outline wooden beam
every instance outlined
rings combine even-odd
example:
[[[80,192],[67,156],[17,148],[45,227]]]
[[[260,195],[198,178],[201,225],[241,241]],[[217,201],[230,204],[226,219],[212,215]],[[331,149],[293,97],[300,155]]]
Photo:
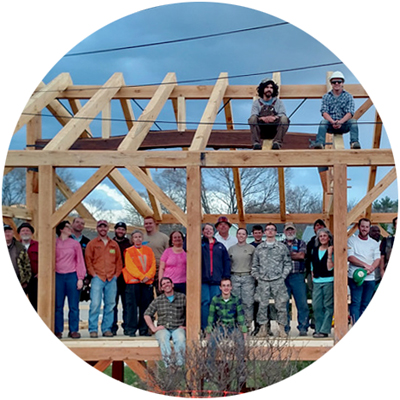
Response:
[[[54,227],[51,223],[51,217],[55,207],[55,172],[53,166],[39,166],[39,188],[38,211],[38,219],[37,224],[39,247],[40,249],[38,262],[39,266],[38,283],[38,314],[50,330],[54,332],[55,296],[55,231]]]
[[[18,131],[28,122],[38,114],[41,113],[42,109],[48,105],[52,101],[59,96],[61,92],[65,90],[68,86],[72,85],[72,81],[69,73],[61,73],[48,84],[44,87],[38,86],[40,87],[39,91],[35,92],[28,102],[22,113],[14,131],[14,135]]]
[[[279,189],[280,209],[280,217],[282,222],[286,222],[286,204],[285,189],[285,185],[284,168],[280,167],[278,169],[278,181]]]
[[[82,107],[81,103],[79,99],[68,99],[73,114],[77,114],[81,109]],[[80,136],[80,138],[89,138],[93,137],[92,133],[91,132],[90,127],[86,127],[86,129],[84,130]],[[60,107],[65,110],[70,117],[64,123],[60,121],[64,127],[74,115],[72,115],[63,107]],[[57,108],[55,111],[58,114],[62,110]],[[52,110],[49,109],[49,106],[48,108],[51,112]],[[60,105],[61,106],[61,103],[59,103]],[[52,102],[51,105],[53,104]]]
[[[132,127],[118,148],[119,151],[123,151],[128,150],[133,151],[138,149],[149,131],[151,127],[164,106],[176,84],[176,78],[175,73],[168,73],[150,101],[136,122],[134,122]]]
[[[376,149],[380,147],[380,145],[382,134],[382,121],[379,114],[376,112],[375,116],[375,120],[376,124],[375,124],[372,148]],[[368,182],[367,191],[369,191],[374,187],[376,179],[377,171],[377,166],[371,166],[370,169]],[[369,219],[372,213],[372,204],[366,208],[366,217]]]
[[[86,197],[94,190],[99,183],[101,183],[114,168],[113,166],[104,165],[97,170],[72,196],[52,215],[51,220],[51,225],[53,228],[64,218]]]
[[[152,210],[152,214],[156,221],[161,221],[162,219],[163,212],[162,211],[161,204],[157,197],[150,191],[146,187]],[[151,171],[149,169],[143,168],[142,169],[142,170],[150,179],[152,181]]]
[[[91,98],[75,116],[75,117],[66,124],[42,151],[67,150],[72,145],[85,129],[89,126],[91,122],[103,109],[113,96],[119,89],[123,83],[123,78],[121,73],[115,73]]]
[[[111,365],[112,361],[113,360],[108,359],[106,360],[101,360],[96,363],[93,367],[97,370],[101,372],[104,372],[107,368],[107,367]]]
[[[369,191],[347,215],[347,226],[351,224],[360,214],[364,212],[369,205],[385,190],[393,183],[396,178],[396,171],[395,167],[390,170],[388,174]]]
[[[64,196],[67,200],[71,197],[74,193],[62,179],[57,175],[56,174],[55,180],[56,186]],[[94,222],[96,220],[95,219],[92,215],[82,203],[76,205],[75,209],[79,215],[80,216],[85,219],[85,220]]]
[[[32,221],[32,213],[30,209],[24,207],[18,206],[6,206],[2,205],[2,211],[3,217],[13,218],[17,219],[21,219],[25,221]]]
[[[370,109],[373,104],[371,99],[369,97],[355,112],[353,118],[358,120],[360,118]]]
[[[187,221],[186,216],[181,208],[176,205],[152,180],[147,173],[143,171],[139,168],[135,166],[126,166],[127,169],[147,188],[147,190],[153,194],[157,200],[161,202],[179,222],[181,224],[186,227],[187,225]]]
[[[177,100],[177,120],[178,122],[177,127],[178,131],[182,132],[186,130],[186,100],[183,96],[179,96]]]
[[[245,215],[243,197],[241,182],[240,171],[238,168],[232,168],[235,190],[237,205],[237,211],[239,218],[239,227],[244,228],[246,227],[245,220]]]
[[[218,110],[224,97],[228,83],[228,73],[221,73],[216,84],[215,85],[202,117],[198,128],[192,142],[191,146],[189,147],[189,151],[195,151],[204,150],[206,147],[211,133],[212,127],[218,112]]]
[[[321,99],[326,92],[326,84],[319,84],[315,85],[281,85],[279,95],[281,99],[303,99],[306,97],[309,99]],[[205,99],[209,99],[214,87],[213,85],[178,85],[173,90],[169,98],[173,99],[182,96],[188,100]],[[140,86],[125,86],[120,89],[113,98],[116,99],[151,99],[159,87],[158,85]],[[253,99],[257,85],[228,85],[226,92],[225,97],[235,100]],[[98,90],[101,86],[91,85],[75,85],[70,87],[62,93],[60,98],[67,99],[71,98],[88,99],[92,97],[94,90]],[[346,84],[346,90],[351,93],[354,98],[369,98],[368,94],[360,84]]]
[[[334,283],[334,308],[335,322],[334,337],[336,343],[348,332],[348,315],[347,292],[347,236],[343,233],[347,231],[347,220],[346,216],[347,204],[347,169],[345,165],[335,165],[333,168],[334,190],[334,233],[336,231],[334,247],[334,272],[335,276]]]
[[[111,102],[107,102],[102,111],[102,137],[103,139],[107,139],[111,137]]]
[[[116,169],[114,169],[109,175],[108,177],[111,181],[117,188],[126,198],[139,213],[143,217],[153,215],[153,211],[143,199],[139,193],[135,190],[122,174],[121,172]]]
[[[98,167],[104,164],[120,167],[127,165],[133,165],[145,168],[184,168],[190,165],[196,165],[208,168],[236,167],[240,168],[269,167],[308,167],[331,166],[335,164],[346,164],[351,167],[360,166],[391,166],[395,165],[393,154],[390,149],[356,150],[344,150],[316,150],[307,152],[294,150],[280,150],[276,152],[268,152],[268,156],[262,151],[237,150],[234,157],[229,157],[227,151],[206,151],[202,152],[178,151],[131,152],[107,151],[53,151],[46,153],[46,158],[38,151],[26,152],[28,151],[8,150],[5,167],[36,167],[40,165],[52,165],[56,167],[66,167],[70,168],[77,167]]]
[[[191,293],[187,298],[187,314],[186,319],[187,333],[186,331],[188,347],[193,343],[197,342],[201,328],[200,318],[201,300],[201,215],[202,211],[201,198],[201,174],[200,167],[195,166],[186,168],[187,174],[187,293]]]

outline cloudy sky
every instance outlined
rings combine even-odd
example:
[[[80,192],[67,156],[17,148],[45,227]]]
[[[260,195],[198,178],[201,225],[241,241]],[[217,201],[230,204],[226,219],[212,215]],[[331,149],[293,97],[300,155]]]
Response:
[[[87,84],[102,85],[116,72],[123,72],[126,85],[159,84],[168,72],[175,72],[179,83],[213,85],[221,72],[228,72],[230,84],[258,84],[264,77],[270,77],[272,71],[286,71],[281,74],[282,84],[324,84],[327,71],[339,69],[345,74],[346,83],[359,83],[356,77],[340,59],[314,38],[286,21],[253,9],[228,4],[210,3],[180,3],[152,8],[128,15],[107,25],[85,38],[74,46],[50,69],[44,72],[42,79],[46,84],[63,72],[69,72],[75,84]],[[290,131],[315,133],[320,119],[320,100],[308,100],[296,111],[302,100],[286,100],[287,115],[292,115]],[[349,200],[358,201],[367,193],[366,168],[350,168],[348,172],[351,188],[348,192]],[[312,192],[321,193],[321,186],[316,167],[292,170],[292,181],[299,185],[307,185]],[[371,147],[374,125],[375,109],[373,108],[361,118],[360,141],[364,148]],[[251,100],[233,102],[233,117],[237,128],[246,129],[251,106]],[[206,105],[205,101],[187,101],[187,114],[188,128],[196,129]],[[123,209],[112,184],[106,179],[104,183],[110,187],[108,193],[96,189],[88,198],[103,198],[110,209]],[[169,103],[157,118],[159,122],[152,129],[173,129],[176,125],[171,105]],[[43,113],[43,138],[52,138],[60,128],[59,122],[45,116],[49,114],[46,109]],[[25,148],[25,130],[24,128],[11,140],[10,149]],[[112,135],[126,134],[126,124],[120,121],[112,121]],[[78,187],[91,175],[91,170],[74,170]],[[112,118],[123,118],[119,102],[112,103]],[[132,102],[135,116],[139,116],[147,101]],[[101,121],[94,121],[90,127],[95,136],[101,136]],[[136,189],[143,190],[142,186],[126,171],[122,171]],[[397,198],[397,188],[394,183],[382,196],[388,195],[392,198]],[[377,180],[381,179],[388,169],[379,168]],[[384,131],[382,147],[391,146]],[[221,112],[216,121],[223,124],[224,116]],[[349,135],[345,135],[345,147],[349,147]],[[365,100],[356,100],[356,107],[360,106]]]

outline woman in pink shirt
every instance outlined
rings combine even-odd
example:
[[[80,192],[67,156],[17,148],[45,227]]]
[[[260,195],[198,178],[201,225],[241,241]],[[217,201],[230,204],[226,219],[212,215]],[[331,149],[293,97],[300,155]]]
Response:
[[[186,253],[183,247],[184,237],[181,231],[174,231],[170,234],[169,245],[171,246],[164,251],[160,259],[160,263],[158,281],[161,282],[161,278],[166,277],[170,278],[173,282],[175,291],[186,294]]]
[[[64,328],[64,315],[63,310],[66,296],[68,298],[69,316],[68,314],[69,326],[69,332],[68,336],[74,339],[80,338],[79,327],[79,307],[80,291],[83,285],[83,280],[86,274],[86,270],[80,243],[70,237],[72,230],[68,221],[63,221],[56,226],[56,233],[58,237],[56,240],[56,282],[55,305],[55,333],[57,337],[61,339]]]

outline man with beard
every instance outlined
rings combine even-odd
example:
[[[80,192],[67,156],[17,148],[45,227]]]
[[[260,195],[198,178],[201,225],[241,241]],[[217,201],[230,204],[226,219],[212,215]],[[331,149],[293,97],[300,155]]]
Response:
[[[250,128],[252,141],[254,150],[260,150],[262,147],[262,139],[273,139],[272,149],[279,150],[282,145],[284,137],[288,129],[290,121],[286,115],[286,110],[282,101],[278,98],[279,88],[277,84],[272,79],[268,79],[262,81],[257,88],[257,91],[259,98],[254,100],[251,111],[251,115],[248,121]]]
[[[125,290],[126,286],[124,278],[122,274],[117,278],[117,290],[116,301],[114,309],[114,321],[113,325],[112,330],[113,335],[116,335],[118,330],[118,306],[119,300],[121,297],[122,311],[122,322],[121,326],[124,330],[126,318],[126,307]],[[130,240],[126,237],[127,227],[124,222],[118,222],[114,227],[114,231],[115,235],[113,239],[118,245],[120,249],[122,258],[123,268],[125,264],[124,256],[125,250],[131,246]]]
[[[238,242],[237,238],[229,235],[229,229],[231,228],[232,224],[231,224],[226,216],[220,216],[217,221],[215,225],[217,232],[215,235],[215,239],[219,242],[223,244],[227,250]]]
[[[379,244],[369,236],[370,227],[371,223],[369,219],[365,218],[361,218],[358,223],[359,233],[348,238],[348,260],[349,264],[348,275],[348,282],[350,289],[351,298],[350,309],[350,314],[353,324],[358,320],[368,305],[373,296],[375,288],[375,269],[380,265],[380,257]],[[366,274],[365,279],[359,279],[364,270]]]
[[[302,240],[296,238],[296,229],[293,223],[286,223],[284,228],[285,240],[282,242],[288,247],[292,261],[292,268],[285,281],[286,286],[288,290],[289,299],[293,295],[298,312],[298,324],[297,329],[299,330],[300,336],[307,336],[307,332],[309,325],[309,312],[307,300],[307,289],[305,281],[305,265],[306,243]],[[290,332],[290,318],[288,312],[288,322],[285,328],[286,332]],[[289,300],[287,307],[289,311]]]
[[[20,236],[21,242],[24,245],[29,257],[32,275],[27,288],[29,300],[36,311],[37,311],[38,279],[38,242],[32,239],[32,235],[34,234],[34,229],[32,225],[26,222],[18,227],[17,231]]]

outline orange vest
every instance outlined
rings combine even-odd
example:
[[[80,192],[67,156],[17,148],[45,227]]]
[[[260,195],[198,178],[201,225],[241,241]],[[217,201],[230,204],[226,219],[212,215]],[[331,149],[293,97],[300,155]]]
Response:
[[[145,284],[153,284],[154,278],[156,271],[156,262],[154,254],[151,248],[147,246],[142,246],[140,249],[133,246],[126,249],[125,254],[125,266],[122,271],[124,279],[127,284],[133,284],[140,283],[146,276],[149,280]]]

